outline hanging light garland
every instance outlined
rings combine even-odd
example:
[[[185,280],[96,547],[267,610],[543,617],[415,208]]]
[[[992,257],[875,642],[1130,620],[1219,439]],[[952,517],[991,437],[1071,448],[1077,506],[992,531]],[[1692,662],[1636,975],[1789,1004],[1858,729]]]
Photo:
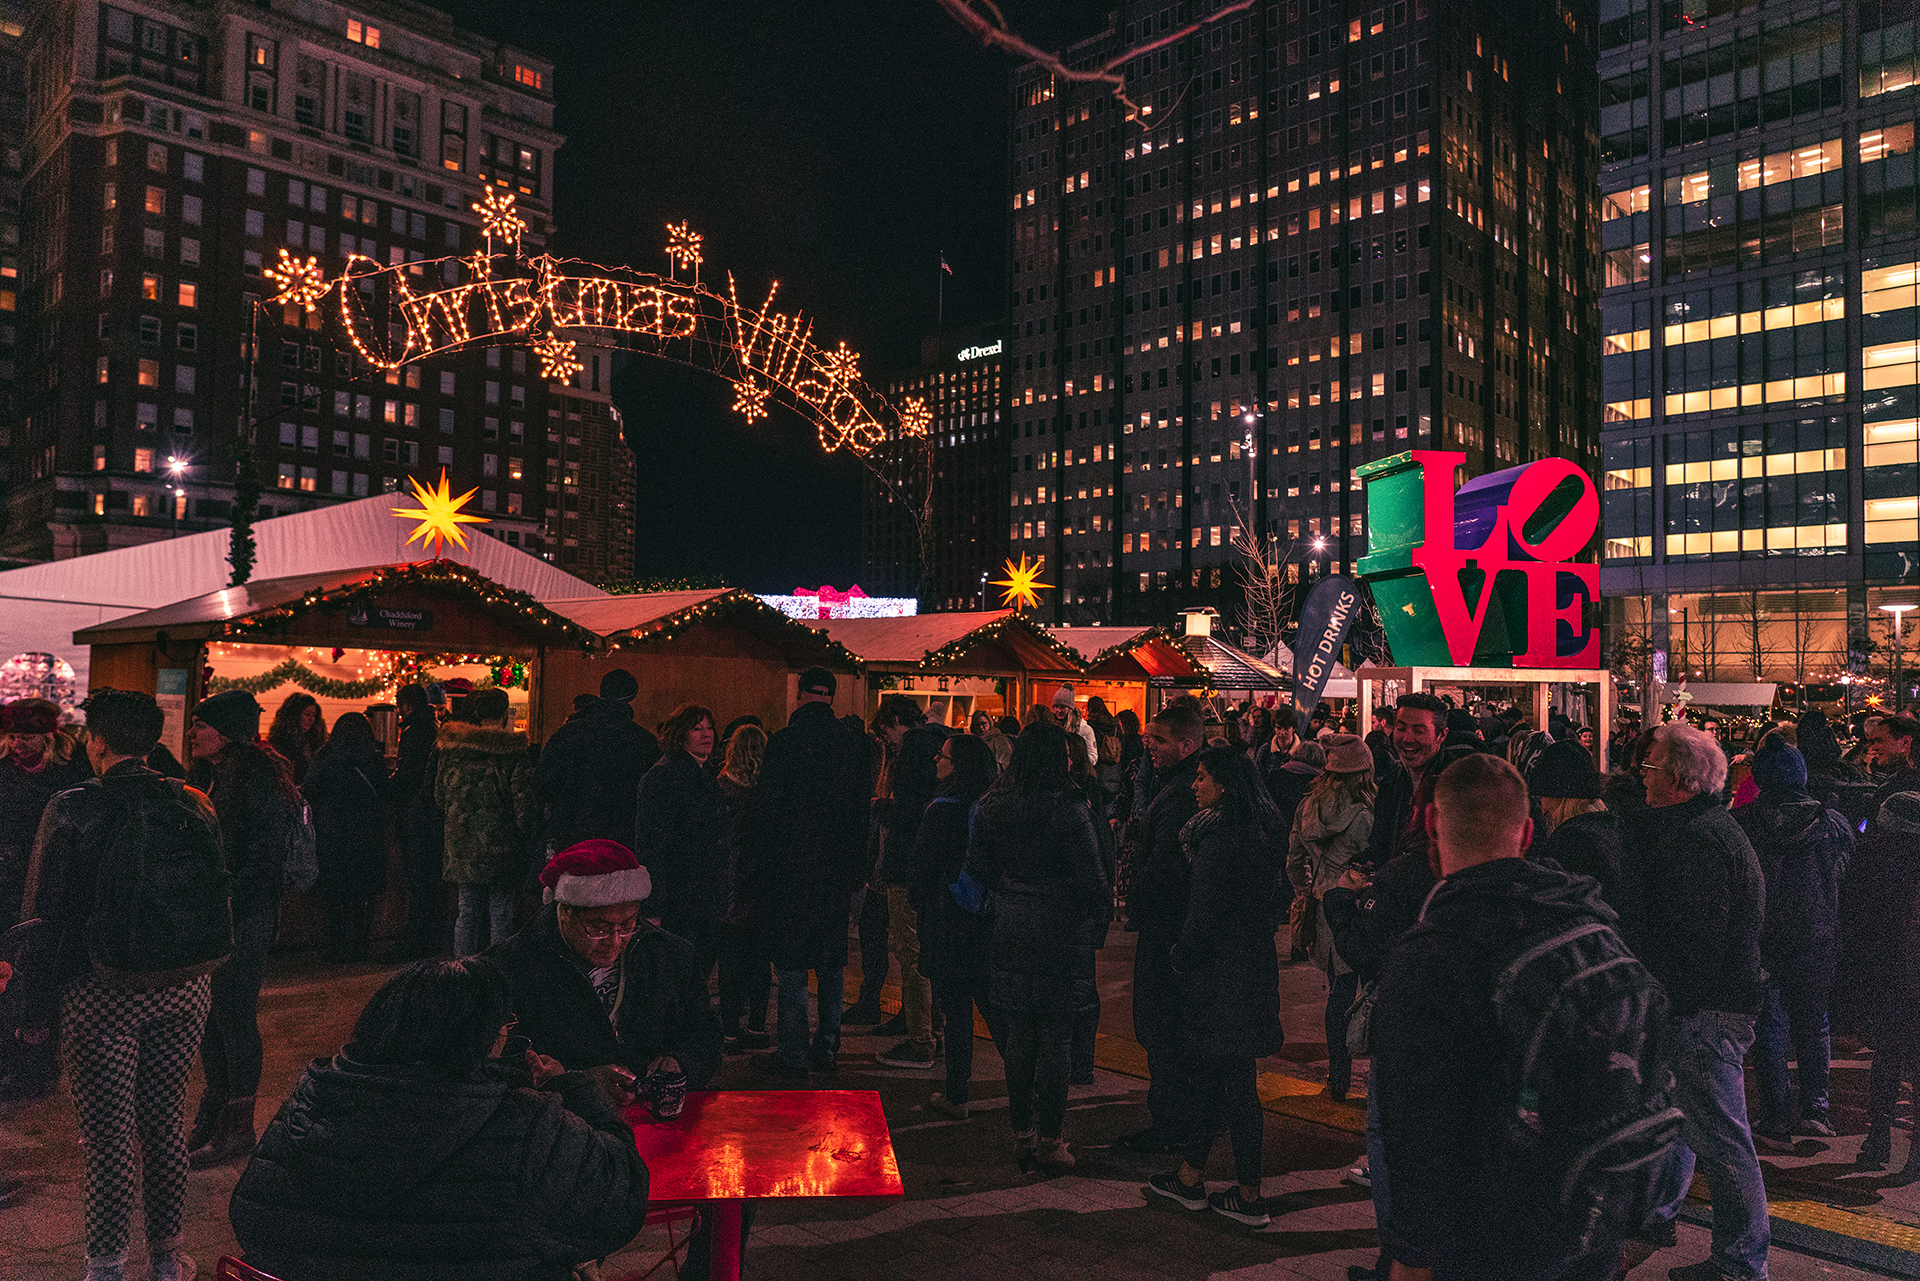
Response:
[[[608,638],[609,646],[619,649],[634,649],[649,644],[673,639],[701,621],[756,621],[771,628],[776,636],[793,640],[823,651],[823,659],[855,672],[865,671],[863,660],[824,632],[807,626],[774,609],[744,590],[734,589],[704,601],[683,608],[624,633]]]
[[[1027,639],[1035,642],[1062,660],[1062,665],[1069,670],[1084,673],[1090,667],[1078,653],[1045,628],[1014,613],[1004,614],[925,654],[919,666],[922,672],[958,662],[967,652],[980,645],[999,640],[1010,629]]]
[[[251,677],[210,677],[207,682],[209,694],[238,689],[258,696],[282,685],[291,683],[320,697],[343,700],[362,700],[395,686],[391,673],[359,680],[346,680],[324,677],[292,659],[288,659],[264,673]]]
[[[430,587],[462,595],[489,612],[508,619],[530,631],[575,640],[585,651],[594,648],[597,638],[591,631],[542,605],[530,595],[499,585],[463,564],[438,560],[375,569],[366,578],[335,588],[314,588],[294,602],[230,620],[227,624],[227,637],[241,640],[276,627],[317,608],[347,605],[365,598],[408,588]]]

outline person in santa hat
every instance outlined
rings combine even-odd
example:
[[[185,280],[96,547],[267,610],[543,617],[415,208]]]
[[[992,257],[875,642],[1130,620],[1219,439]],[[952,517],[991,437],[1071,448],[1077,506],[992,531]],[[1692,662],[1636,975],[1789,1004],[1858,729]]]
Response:
[[[641,906],[651,893],[650,875],[625,844],[598,838],[579,842],[553,856],[539,876],[547,905],[530,923],[486,953],[507,973],[521,1034],[540,1053],[594,1076],[618,1102],[638,1090],[644,1098],[649,1082],[671,1082],[684,1075],[684,1088],[702,1089],[721,1063],[722,1033],[690,944],[641,917]]]

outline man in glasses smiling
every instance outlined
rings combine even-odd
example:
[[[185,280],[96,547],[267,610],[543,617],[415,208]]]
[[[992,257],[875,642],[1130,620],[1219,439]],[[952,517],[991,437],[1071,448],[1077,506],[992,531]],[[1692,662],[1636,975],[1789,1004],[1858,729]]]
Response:
[[[723,1039],[690,944],[643,919],[640,906],[651,893],[650,876],[627,847],[611,840],[591,839],[558,853],[539,875],[547,905],[535,919],[488,953],[506,972],[519,1022],[516,1030],[540,1054],[593,1076],[618,1106],[628,1103],[636,1093],[659,1109],[686,1089],[702,1089],[718,1067]]]

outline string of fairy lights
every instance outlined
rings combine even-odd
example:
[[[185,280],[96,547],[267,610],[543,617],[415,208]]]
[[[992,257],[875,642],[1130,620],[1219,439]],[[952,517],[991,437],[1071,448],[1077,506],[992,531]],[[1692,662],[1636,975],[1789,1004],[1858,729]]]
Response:
[[[733,590],[672,612],[660,618],[606,638],[609,648],[629,650],[673,639],[702,622],[752,620],[770,628],[774,634],[800,643],[804,647],[818,650],[822,658],[855,673],[865,670],[866,663],[850,650],[821,631],[810,628],[759,600],[755,595],[740,589]]]
[[[814,342],[811,318],[774,309],[779,283],[774,282],[757,308],[742,303],[730,272],[724,295],[700,284],[703,238],[685,221],[667,225],[668,276],[525,253],[522,237],[527,228],[511,194],[490,188],[471,207],[480,216],[484,247],[470,255],[407,263],[382,263],[365,254],[347,254],[342,270],[330,276],[315,256],[300,257],[283,248],[263,273],[279,289],[272,302],[313,312],[335,296],[339,324],[359,357],[383,372],[466,347],[508,341],[523,343],[539,357],[543,378],[564,382],[582,370],[577,341],[563,331],[609,330],[646,344],[650,354],[714,372],[734,384],[733,410],[750,422],[765,418],[776,401],[815,425],[822,449],[866,454],[888,438],[888,422],[899,436],[925,438],[934,417],[924,398],[912,398],[896,411],[860,374],[860,356],[843,341],[830,347]],[[436,274],[447,287],[416,294],[409,277]],[[375,325],[367,312],[384,291],[388,323]]]

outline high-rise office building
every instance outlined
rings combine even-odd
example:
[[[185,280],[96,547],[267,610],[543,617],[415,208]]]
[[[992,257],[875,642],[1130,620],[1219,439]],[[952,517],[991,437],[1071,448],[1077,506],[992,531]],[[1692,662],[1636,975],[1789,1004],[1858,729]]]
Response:
[[[554,559],[574,575],[595,582],[626,580],[633,576],[635,547],[634,457],[624,438],[621,415],[610,394],[617,355],[606,349],[581,349],[578,358],[584,366],[565,383],[549,383],[547,417],[546,540]]]
[[[1106,30],[1066,52],[1069,66],[1092,67],[1141,48],[1124,66],[1130,111],[1102,85],[1058,80],[1034,65],[1015,73],[1011,148],[1010,539],[1012,554],[1045,552],[1059,575],[1062,618],[1163,622],[1179,607],[1233,604],[1238,522],[1287,550],[1295,579],[1349,570],[1363,550],[1364,496],[1353,472],[1363,462],[1417,448],[1462,450],[1470,475],[1551,454],[1597,460],[1598,328],[1594,209],[1595,31],[1584,7],[1553,3],[1284,0],[1171,36],[1218,5],[1122,4]]]
[[[403,268],[422,293],[455,276],[423,261],[475,252],[481,245],[473,203],[488,185],[514,193],[535,247],[550,233],[555,150],[551,63],[462,29],[420,4],[116,4],[76,0],[29,8],[24,244],[15,311],[0,320],[18,326],[21,398],[10,432],[5,555],[36,558],[68,556],[225,524],[232,514],[236,442],[249,417],[247,335],[258,330],[251,410],[263,516],[402,487],[408,476],[433,484],[444,467],[457,493],[474,488],[487,533],[571,565],[564,540],[549,540],[548,495],[548,389],[522,348],[463,351],[385,372],[370,364],[328,312],[255,305],[277,291],[262,274],[284,248],[338,273],[350,252]]]
[[[7,445],[17,424],[18,319],[21,230],[22,180],[26,139],[26,61],[24,43],[25,6],[18,0],[0,0],[0,493],[4,493],[10,466]]]
[[[1605,536],[1602,582],[1619,636],[1638,637],[1672,677],[1831,681],[1891,639],[1895,616],[1881,607],[1920,603],[1920,511],[1916,511],[1916,448],[1920,446],[1920,230],[1917,224],[1913,90],[1916,6],[1908,0],[1835,3],[1603,0],[1601,30]]]
[[[885,395],[897,410],[916,402],[929,427],[926,438],[903,437],[896,431],[874,451],[862,481],[862,585],[871,595],[918,596],[923,612],[988,608],[994,597],[985,584],[1001,567],[1007,547],[1001,515],[1006,506],[1004,419],[1008,393],[1004,330],[998,325],[955,328],[924,338],[919,365],[886,378]],[[921,521],[927,524],[928,544],[920,543]]]

